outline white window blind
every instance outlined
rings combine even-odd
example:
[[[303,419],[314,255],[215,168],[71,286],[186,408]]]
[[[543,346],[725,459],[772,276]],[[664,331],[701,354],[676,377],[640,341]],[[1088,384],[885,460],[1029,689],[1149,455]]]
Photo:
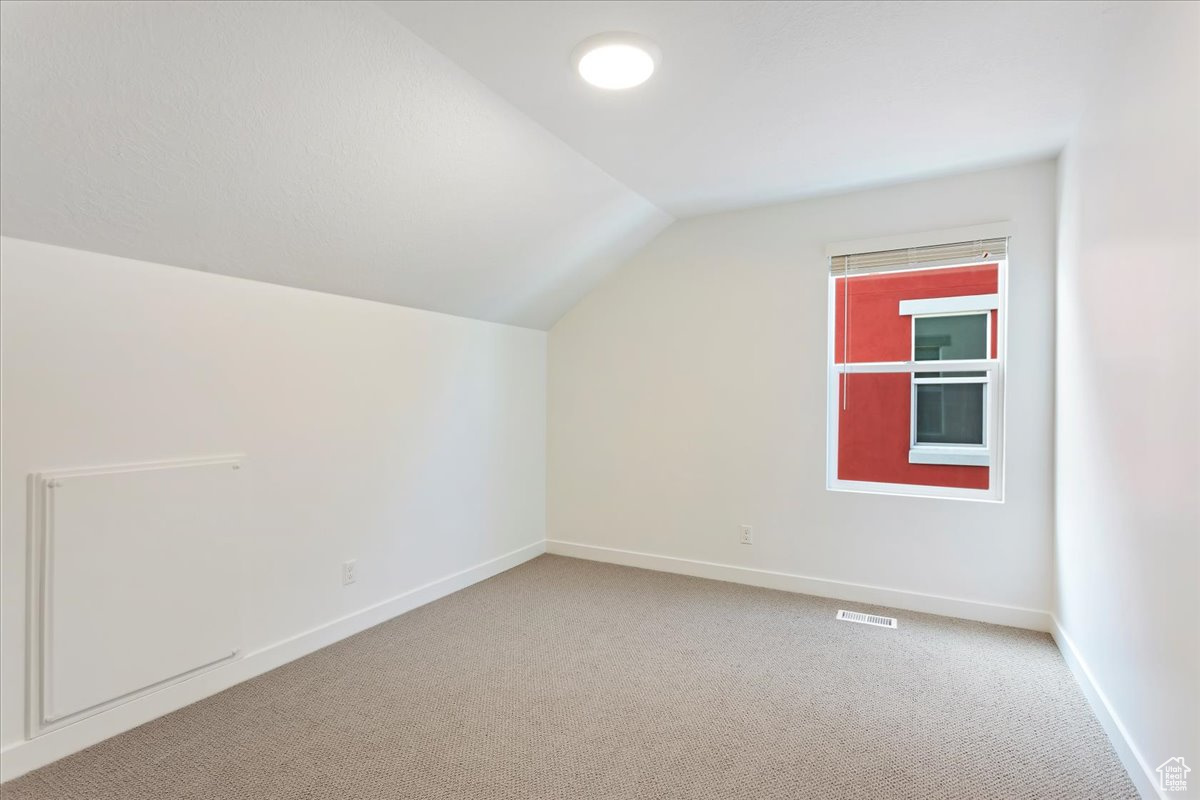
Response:
[[[831,274],[836,276],[865,274],[892,270],[926,268],[1007,259],[1007,238],[1002,237],[964,242],[835,256],[830,259]]]

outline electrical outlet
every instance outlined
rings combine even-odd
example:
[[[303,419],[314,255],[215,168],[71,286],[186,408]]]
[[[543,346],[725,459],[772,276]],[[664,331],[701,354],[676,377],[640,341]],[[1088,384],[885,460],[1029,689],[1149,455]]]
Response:
[[[747,545],[753,545],[753,530],[752,526],[746,525],[742,525],[740,528],[740,543]]]
[[[357,578],[357,573],[356,560],[349,560],[342,563],[342,575],[343,585],[347,585],[355,583]]]

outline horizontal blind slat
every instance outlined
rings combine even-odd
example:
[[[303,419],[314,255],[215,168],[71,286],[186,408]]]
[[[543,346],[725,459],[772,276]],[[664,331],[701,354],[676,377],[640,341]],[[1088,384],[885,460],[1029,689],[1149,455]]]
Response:
[[[991,260],[1002,260],[1007,258],[1007,237],[991,239],[837,256],[830,258],[831,275],[853,275],[901,269],[932,267]]]

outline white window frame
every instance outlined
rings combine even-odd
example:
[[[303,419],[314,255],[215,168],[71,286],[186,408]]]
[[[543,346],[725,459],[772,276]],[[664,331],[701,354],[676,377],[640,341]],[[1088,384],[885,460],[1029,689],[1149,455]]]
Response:
[[[828,342],[827,401],[827,490],[836,491],[1003,503],[1004,497],[1003,431],[1004,427],[1004,366],[1006,362],[1007,316],[1007,259],[990,260],[934,267],[944,269],[998,264],[997,294],[901,301],[901,309],[924,316],[958,312],[977,313],[982,310],[997,311],[995,341],[996,357],[979,360],[916,361],[912,352],[908,362],[884,362],[837,364],[836,359],[836,287],[841,275],[830,275],[827,318]],[[978,446],[960,445],[915,445],[915,384],[910,402],[911,430],[909,463],[930,463],[986,466],[989,470],[989,488],[983,489],[847,480],[838,478],[839,388],[843,374],[932,372],[983,371],[985,406],[984,446],[987,464],[976,464],[982,454]],[[889,249],[883,245],[871,246],[864,243],[853,243],[862,252]],[[992,326],[989,318],[987,328],[989,357],[992,349]],[[892,273],[924,271],[930,267],[892,270]],[[917,458],[941,458],[937,462],[914,461],[914,450]],[[835,248],[845,249],[845,245],[830,245],[829,253]],[[979,308],[955,308],[956,303]],[[943,378],[931,382],[949,382]]]
[[[992,382],[988,373],[978,376],[918,378],[914,371],[910,384],[910,439],[909,464],[924,464],[974,466],[990,466],[992,461],[989,445],[989,407]],[[983,444],[956,443],[952,444],[921,443],[918,439],[917,420],[917,394],[919,385],[967,384],[983,383]],[[991,312],[998,309],[998,295],[977,295],[901,301],[899,305],[901,316],[911,315],[910,327],[911,339],[910,359],[916,363],[916,336],[917,320],[961,316],[983,316],[985,328],[985,352],[990,360],[993,344]],[[941,364],[942,360],[926,361],[920,363]],[[932,372],[947,372],[939,368],[926,370]],[[972,369],[966,371],[979,372],[983,370]]]

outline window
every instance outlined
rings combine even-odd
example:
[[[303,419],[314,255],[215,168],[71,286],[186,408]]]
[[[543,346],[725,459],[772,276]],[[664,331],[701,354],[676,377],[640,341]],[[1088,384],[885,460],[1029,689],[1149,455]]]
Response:
[[[917,372],[912,373],[910,463],[986,466],[991,462],[986,440],[988,375],[985,371]],[[912,361],[988,360],[992,351],[991,313],[998,305],[996,294],[902,301],[899,306],[900,314],[918,308],[928,311],[940,308],[971,309],[939,313],[912,314]]]
[[[1004,306],[1002,302],[1007,260],[1007,239],[991,238],[943,245],[837,255],[831,260],[828,460],[829,488],[972,499],[1000,500]]]

